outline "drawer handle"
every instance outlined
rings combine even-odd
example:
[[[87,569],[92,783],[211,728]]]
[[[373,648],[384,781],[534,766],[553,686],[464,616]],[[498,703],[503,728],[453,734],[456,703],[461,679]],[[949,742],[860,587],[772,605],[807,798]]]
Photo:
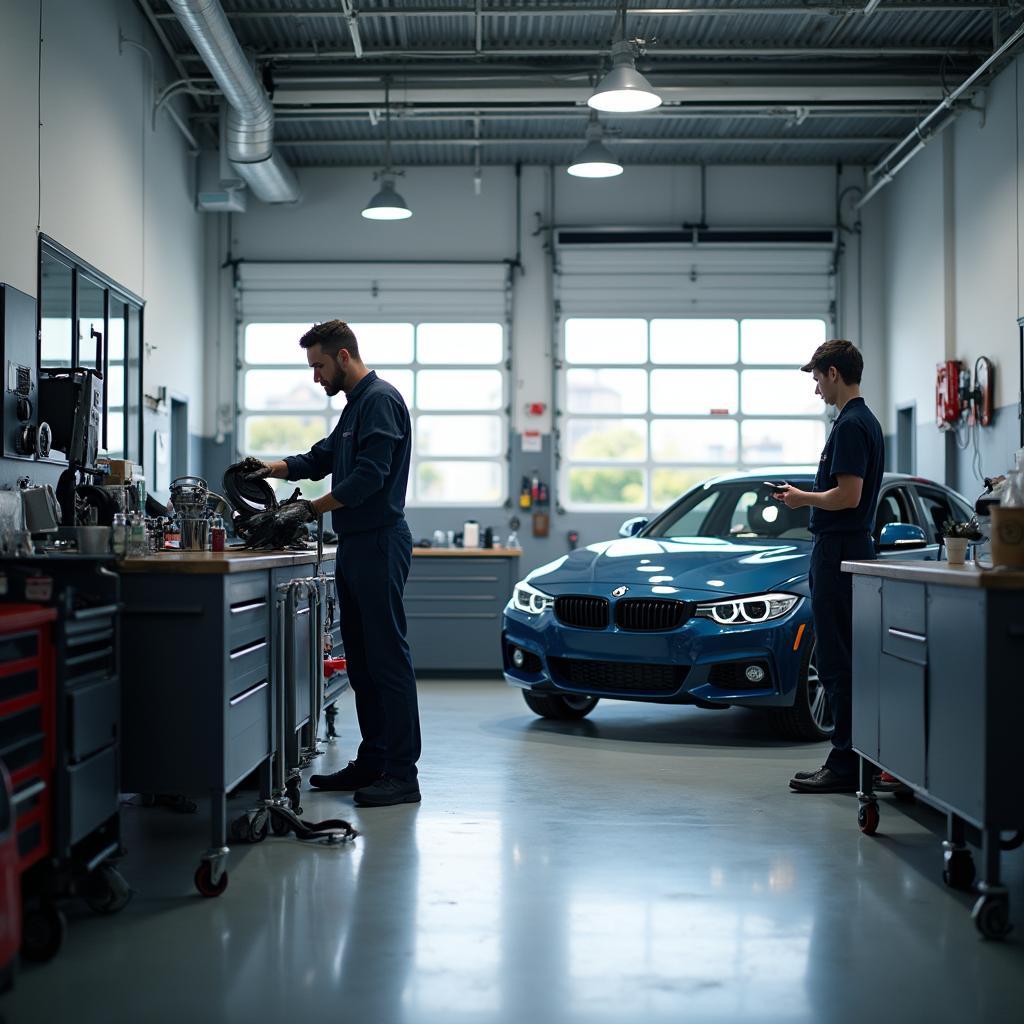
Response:
[[[264,681],[241,693],[229,700],[229,705],[233,707],[236,706],[255,694],[268,687],[268,681]]]
[[[308,606],[298,610],[296,614],[298,616],[309,614],[310,610]]]
[[[229,656],[229,660],[233,660],[255,652],[267,646],[266,640],[263,640],[232,651]]]
[[[919,634],[907,631],[889,627],[888,632],[891,636],[911,641],[917,643],[926,643],[926,636]]]
[[[240,604],[231,605],[230,612],[233,615],[239,614],[261,608],[266,607],[266,599],[260,599],[252,601],[239,603]]]
[[[12,803],[16,806],[29,800],[45,790],[46,788],[46,781],[40,780],[14,793],[12,797]]]

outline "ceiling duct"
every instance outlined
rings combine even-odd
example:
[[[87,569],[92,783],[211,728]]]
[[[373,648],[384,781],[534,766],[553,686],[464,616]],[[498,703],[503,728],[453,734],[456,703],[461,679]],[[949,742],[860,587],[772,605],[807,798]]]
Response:
[[[218,0],[167,0],[228,102],[225,138],[228,159],[237,174],[260,200],[270,203],[296,202],[301,194],[294,172],[273,146],[274,116],[271,102],[232,30]]]

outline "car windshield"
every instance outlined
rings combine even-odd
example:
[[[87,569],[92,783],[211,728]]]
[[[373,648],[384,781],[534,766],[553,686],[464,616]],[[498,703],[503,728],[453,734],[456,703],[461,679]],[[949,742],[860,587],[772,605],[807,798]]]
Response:
[[[765,540],[811,540],[808,508],[792,510],[772,498],[772,490],[767,481],[752,480],[730,481],[703,487],[688,494],[656,520],[643,534],[649,537],[680,538],[696,537]],[[795,486],[808,487],[809,481],[793,480]]]

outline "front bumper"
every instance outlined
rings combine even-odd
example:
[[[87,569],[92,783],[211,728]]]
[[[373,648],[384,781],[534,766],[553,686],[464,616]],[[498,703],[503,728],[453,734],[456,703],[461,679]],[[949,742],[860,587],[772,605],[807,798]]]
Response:
[[[559,624],[551,611],[531,616],[509,605],[505,611],[502,636],[504,676],[508,684],[540,694],[569,693],[648,702],[715,706],[783,707],[792,705],[801,661],[810,641],[809,601],[803,600],[785,617],[766,623],[724,627],[706,619],[691,619],[675,630],[649,633],[627,632],[612,626],[599,630],[580,629]],[[756,665],[764,673],[763,679],[749,679],[745,671]],[[516,647],[524,653],[522,667],[517,667],[511,658]]]

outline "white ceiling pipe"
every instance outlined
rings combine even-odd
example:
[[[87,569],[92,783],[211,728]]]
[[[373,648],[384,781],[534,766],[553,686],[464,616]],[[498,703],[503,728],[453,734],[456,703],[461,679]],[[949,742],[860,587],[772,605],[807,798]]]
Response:
[[[228,22],[219,0],[167,0],[206,66],[222,91],[229,106],[226,129],[227,157],[236,172],[258,198],[269,203],[296,202],[301,194],[293,171],[273,148],[274,114],[271,102],[244,53]]]

